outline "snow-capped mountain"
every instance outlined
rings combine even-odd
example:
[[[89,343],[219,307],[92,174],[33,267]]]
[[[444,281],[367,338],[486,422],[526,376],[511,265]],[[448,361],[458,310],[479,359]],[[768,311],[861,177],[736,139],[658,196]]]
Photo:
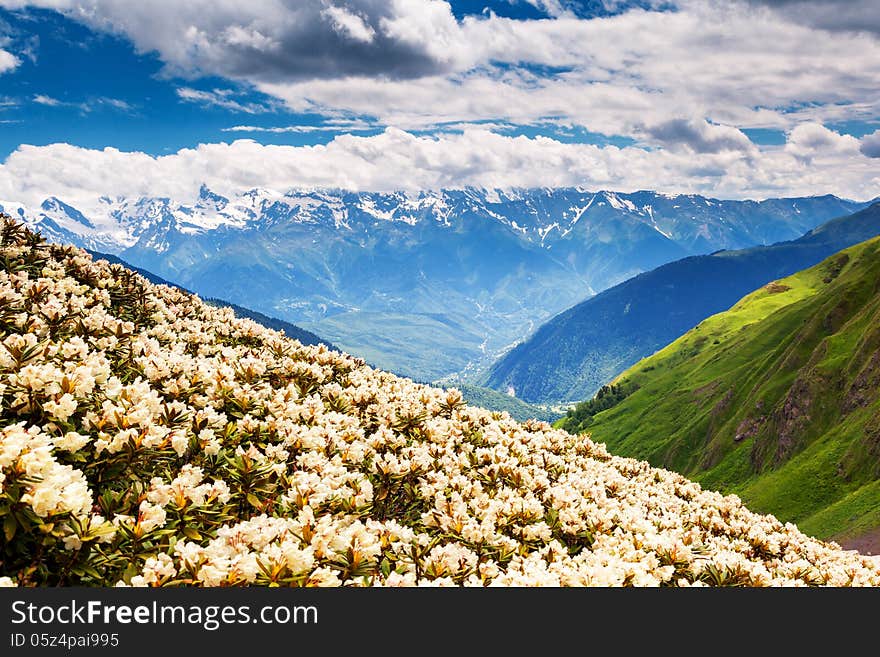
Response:
[[[217,296],[302,325],[379,365],[425,380],[474,370],[523,337],[549,317],[595,293],[640,272],[684,256],[793,239],[830,218],[853,212],[867,205],[829,196],[761,201],[725,201],[693,195],[671,195],[645,191],[628,194],[578,189],[488,190],[470,189],[412,193],[358,193],[329,190],[279,192],[257,189],[225,197],[203,186],[195,202],[186,203],[167,198],[102,198],[87,211],[50,196],[38,208],[0,201],[2,208],[54,240],[113,254],[206,296]]]

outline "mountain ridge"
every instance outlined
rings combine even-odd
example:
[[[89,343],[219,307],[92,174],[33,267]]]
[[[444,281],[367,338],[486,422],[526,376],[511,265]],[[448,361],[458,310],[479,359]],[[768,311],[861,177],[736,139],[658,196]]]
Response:
[[[627,367],[670,342],[707,317],[729,307],[747,293],[771,281],[817,263],[830,254],[880,233],[880,202],[853,214],[831,220],[795,240],[738,251],[723,250],[707,255],[684,258],[638,275],[580,303],[554,317],[496,362],[480,382],[498,390],[513,389],[517,396],[528,402],[568,402],[587,399]]]
[[[605,204],[640,216],[664,237],[674,236],[679,221],[669,209],[679,209],[682,203],[708,207],[741,206],[744,214],[772,214],[775,206],[805,204],[829,201],[844,207],[865,206],[871,203],[848,200],[830,194],[801,197],[733,200],[690,194],[673,194],[644,190],[628,193],[605,190],[591,191],[581,187],[494,189],[470,188],[415,192],[356,192],[328,189],[278,191],[255,188],[227,197],[214,192],[203,184],[196,199],[189,203],[176,201],[169,197],[102,197],[91,212],[82,211],[54,196],[47,197],[37,211],[21,204],[0,201],[8,212],[34,228],[43,222],[69,219],[103,236],[97,237],[73,232],[73,238],[115,240],[117,249],[134,246],[146,227],[141,225],[144,219],[174,219],[184,231],[209,231],[224,227],[238,227],[256,221],[273,209],[286,209],[285,218],[312,222],[331,221],[335,227],[349,227],[348,220],[360,214],[380,220],[416,223],[428,214],[436,221],[448,224],[455,203],[486,206],[487,214],[521,233],[544,243],[551,234],[567,233],[595,203],[597,209]],[[491,211],[497,206],[518,203],[525,205],[528,211],[509,221],[504,214]],[[545,205],[548,199],[552,202],[561,197],[569,206],[555,213]],[[693,245],[699,243],[699,231],[689,235],[682,231],[680,239]],[[759,220],[740,231],[761,231]],[[659,225],[654,211],[657,205],[664,205]],[[530,214],[539,220],[535,223],[522,220]],[[720,231],[725,230],[716,223],[711,228]],[[568,224],[560,225],[559,219],[568,220]]]

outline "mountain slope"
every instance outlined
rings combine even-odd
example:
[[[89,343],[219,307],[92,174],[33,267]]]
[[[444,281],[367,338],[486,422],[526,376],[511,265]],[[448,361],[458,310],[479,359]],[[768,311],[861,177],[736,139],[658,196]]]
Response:
[[[465,384],[457,386],[466,401],[475,406],[493,411],[505,411],[518,421],[533,419],[552,421],[558,419],[562,413],[551,411],[539,406],[534,406],[494,390]],[[251,319],[266,328],[284,332],[287,336],[307,345],[325,344],[329,349],[336,349],[335,346],[311,332],[284,321],[228,302],[221,299],[207,298],[204,302],[213,306],[232,309],[237,317]],[[140,274],[153,284],[173,286],[188,291],[144,269],[132,266],[116,256],[93,251],[87,251],[95,258],[122,265]],[[357,354],[369,362],[371,353]]]
[[[469,405],[493,411],[501,411],[509,413],[512,418],[521,422],[534,419],[541,421],[552,422],[560,418],[562,413],[540,406],[528,404],[514,397],[487,388],[466,384],[459,384],[454,387],[461,392],[463,398]]]
[[[52,197],[36,209],[2,204],[48,238],[118,255],[126,261],[179,283],[205,297],[218,297],[306,328],[381,366],[425,380],[472,376],[545,320],[602,289],[670,261],[723,248],[739,248],[793,238],[831,218],[864,206],[830,196],[760,201],[731,201],[647,192],[628,194],[578,189],[488,190],[463,189],[416,193],[357,193],[329,190],[279,192],[259,189],[224,196],[203,187],[196,199],[144,198],[102,198],[84,210]]]
[[[586,430],[611,450],[683,472],[709,486],[735,492],[752,505],[821,536],[851,536],[880,526],[880,249],[880,237],[835,254],[813,268],[769,284],[743,299],[728,311],[710,317],[675,342],[625,372],[617,382],[629,396],[589,419],[585,404],[559,424],[573,431]]]
[[[880,561],[805,536],[793,526],[748,511],[737,498],[706,491],[678,474],[607,454],[603,446],[535,422],[520,424],[505,416],[467,407],[456,392],[427,387],[365,366],[363,362],[320,346],[306,346],[168,286],[156,286],[123,267],[95,260],[76,248],[47,245],[9,221],[0,228],[0,384],[4,385],[0,418],[0,513],[4,530],[0,550],[0,585],[268,586],[545,585],[651,586],[728,585],[880,585]]]
[[[880,233],[880,207],[880,202],[852,215],[835,219],[793,241],[738,251],[727,251],[679,260],[635,277],[601,293],[556,316],[538,329],[528,340],[518,345],[495,363],[484,378],[485,385],[501,391],[511,389],[524,401],[541,403],[578,400],[591,397],[601,385],[609,381],[626,368],[679,336],[705,318],[729,307],[745,294],[771,281],[813,265],[829,255]]]
[[[313,333],[292,324],[226,301],[222,299],[210,298],[203,301],[212,305],[231,308],[235,312],[236,316],[250,319],[267,328],[280,331],[284,331],[287,336],[309,345],[325,344],[328,348],[335,349],[334,345],[323,339]],[[158,285],[168,285],[189,291],[158,276],[147,270],[133,266],[114,255],[88,250],[92,257],[121,265],[138,273],[152,283]]]

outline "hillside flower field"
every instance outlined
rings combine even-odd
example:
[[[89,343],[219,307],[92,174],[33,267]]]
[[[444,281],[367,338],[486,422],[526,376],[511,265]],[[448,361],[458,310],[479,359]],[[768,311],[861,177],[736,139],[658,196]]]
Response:
[[[675,473],[607,453],[604,446],[535,421],[523,423],[464,404],[459,392],[424,386],[369,367],[351,356],[298,342],[172,287],[153,285],[124,267],[95,260],[78,248],[52,245],[7,217],[0,229],[0,394],[0,584],[12,586],[224,586],[247,585],[322,586],[514,586],[880,585],[880,561],[805,536],[793,525],[750,512],[737,498],[709,491]]]

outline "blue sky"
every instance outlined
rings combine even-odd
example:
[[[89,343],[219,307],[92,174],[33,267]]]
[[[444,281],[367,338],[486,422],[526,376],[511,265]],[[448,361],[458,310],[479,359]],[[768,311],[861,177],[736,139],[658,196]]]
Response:
[[[161,167],[187,158],[231,184],[373,188],[477,185],[514,186],[581,184],[589,187],[650,188],[750,197],[827,192],[865,199],[880,195],[880,21],[871,0],[842,3],[805,0],[642,0],[634,3],[615,0],[260,0],[251,3],[153,0],[130,4],[119,0],[0,0],[0,193],[0,197],[34,197],[70,186],[68,157],[106,177],[107,148],[122,152],[131,177],[162,177]],[[248,175],[228,173],[234,163],[201,163],[200,159],[253,157]],[[113,181],[108,192],[129,193],[130,184]],[[25,167],[49,168],[37,179]]]
[[[234,91],[234,101],[244,106],[273,108],[272,99],[243,85],[213,76],[192,81],[163,74],[163,63],[156,53],[138,54],[129,40],[122,36],[98,32],[52,11],[31,9],[24,12],[0,11],[0,16],[17,38],[38,38],[34,60],[26,58],[17,69],[0,78],[0,94],[14,103],[2,111],[2,119],[8,121],[0,129],[0,157],[5,157],[23,143],[39,145],[66,142],[89,148],[113,147],[161,154],[206,141],[217,141],[230,138],[222,130],[241,122],[243,116],[250,117],[249,124],[272,125],[280,119],[306,124],[319,124],[319,116],[288,113],[281,107],[255,115],[222,107],[183,101],[175,90],[182,87],[209,90],[220,88]],[[262,135],[261,140],[270,143],[302,144],[326,141],[329,134]],[[57,105],[42,104],[41,97],[58,101]],[[108,98],[120,103],[106,102]]]
[[[167,75],[157,52],[139,54],[127,37],[95,30],[57,12],[33,7],[16,11],[0,9],[0,20],[14,43],[30,44],[31,57],[22,57],[22,64],[0,80],[3,97],[14,103],[3,109],[0,136],[0,157],[5,157],[23,143],[38,145],[65,142],[88,148],[114,147],[160,155],[203,142],[230,140],[229,128],[243,124],[270,128],[280,124],[320,127],[324,123],[320,114],[291,112],[268,96],[240,83],[213,75],[194,79]],[[449,3],[455,17],[482,16],[491,11],[499,16],[524,21],[552,18],[547,10],[526,2],[464,0]],[[580,128],[561,130],[547,124],[510,126],[502,132],[532,136],[549,133],[563,141],[626,144],[630,139],[593,133]],[[339,132],[332,129],[312,132],[256,133],[262,143],[300,145],[326,143]],[[185,101],[177,92],[180,87],[210,93],[217,89],[230,92],[228,100],[242,107]],[[618,14],[623,6],[609,12],[600,2],[568,5],[578,17]],[[378,134],[382,127],[357,131],[362,135]]]

